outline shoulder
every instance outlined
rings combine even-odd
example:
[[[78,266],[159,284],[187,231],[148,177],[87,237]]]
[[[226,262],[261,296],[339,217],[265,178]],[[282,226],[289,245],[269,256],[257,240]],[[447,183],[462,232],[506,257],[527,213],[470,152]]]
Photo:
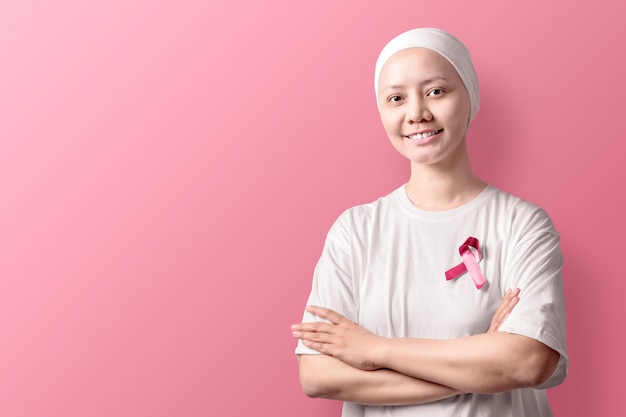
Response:
[[[540,235],[550,235],[558,238],[558,233],[551,218],[545,210],[537,205],[521,199],[516,207],[514,221],[515,230],[519,236],[519,240],[522,241],[536,237]]]
[[[520,237],[527,236],[538,233],[546,233],[558,235],[551,218],[543,208],[536,204],[528,201],[502,190],[497,189],[490,204],[493,215],[497,216],[501,216],[510,222],[512,232]]]
[[[342,223],[362,224],[376,221],[383,213],[387,213],[398,205],[398,196],[402,188],[399,188],[371,202],[354,206],[346,210],[340,215],[335,223],[344,224]]]
[[[520,250],[521,248],[546,247],[558,247],[560,239],[560,237],[549,215],[543,208],[536,204],[498,189],[490,204],[491,208],[489,215],[492,221],[496,221],[500,224],[501,230],[505,230],[506,244],[514,250]]]
[[[374,201],[354,206],[347,209],[340,214],[331,227],[329,231],[329,237],[339,237],[346,238],[350,235],[355,233],[360,235],[380,226],[380,221],[390,221],[398,216],[393,214],[398,208],[399,193],[403,188],[399,188],[386,195],[378,198]]]

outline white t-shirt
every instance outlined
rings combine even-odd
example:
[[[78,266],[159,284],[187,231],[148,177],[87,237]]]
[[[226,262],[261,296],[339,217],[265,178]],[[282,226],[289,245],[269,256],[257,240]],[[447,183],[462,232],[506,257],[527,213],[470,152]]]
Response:
[[[548,215],[538,207],[490,186],[466,205],[447,211],[428,211],[417,208],[411,203],[402,187],[372,203],[353,207],[342,214],[329,231],[321,257],[315,269],[312,290],[307,304],[331,308],[377,335],[394,338],[452,339],[485,332],[507,288],[521,288],[520,300],[499,330],[538,339],[562,355],[553,376],[542,386],[489,395],[465,394],[427,404],[408,406],[368,406],[344,403],[343,417],[407,416],[445,417],[492,417],[522,416],[543,417],[552,416],[544,389],[560,384],[565,378],[569,361],[566,354],[564,300],[561,274],[562,262],[558,236]],[[479,265],[487,283],[478,290],[468,272],[452,280],[446,280],[444,272],[461,262],[459,248],[470,237],[478,238],[482,255]],[[296,354],[320,354],[299,342]],[[320,319],[305,312],[303,322],[315,321]]]

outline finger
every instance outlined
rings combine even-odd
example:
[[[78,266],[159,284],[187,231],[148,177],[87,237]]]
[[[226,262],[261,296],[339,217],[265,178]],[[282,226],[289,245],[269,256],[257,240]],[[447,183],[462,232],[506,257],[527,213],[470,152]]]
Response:
[[[306,311],[316,316],[327,320],[331,323],[336,324],[341,324],[342,320],[346,320],[342,315],[328,308],[317,306],[307,306]]]
[[[513,290],[508,290],[505,294],[492,319],[488,332],[497,331],[500,326],[504,322],[519,300],[518,296],[521,291],[517,288]]]
[[[519,298],[514,298],[502,304],[502,308],[498,311],[496,315],[494,315],[493,322],[499,327],[506,319],[512,311],[519,300]]]
[[[521,289],[520,288],[516,288],[510,291],[510,296],[513,297],[518,297],[521,291]]]
[[[324,343],[316,342],[308,340],[303,340],[303,344],[309,348],[310,348],[326,355],[333,356],[335,355],[335,352],[332,346],[328,344]]]
[[[502,307],[502,311],[506,314],[510,313],[518,302],[519,301],[519,297],[520,289],[515,289],[510,292],[506,298],[506,300],[503,304]]]
[[[496,331],[503,319],[503,316],[507,314],[507,312],[510,307],[510,303],[513,298],[513,291],[509,288],[504,295],[493,316],[490,325],[489,331]]]
[[[312,343],[317,344],[332,344],[333,340],[332,335],[326,333],[310,332],[293,332],[292,334],[296,337],[302,340],[304,344],[308,346]]]
[[[500,317],[508,312],[510,312],[519,299],[518,295],[519,295],[520,291],[518,288],[511,290],[507,290],[497,310],[496,309],[496,314]]]
[[[328,333],[332,333],[334,325],[329,323],[321,322],[306,322],[292,325],[291,328],[292,332],[313,332]]]

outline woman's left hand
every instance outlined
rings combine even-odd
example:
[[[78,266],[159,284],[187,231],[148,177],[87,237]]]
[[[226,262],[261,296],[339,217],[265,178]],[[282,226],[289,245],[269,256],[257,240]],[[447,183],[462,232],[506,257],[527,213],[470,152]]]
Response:
[[[380,368],[376,363],[376,355],[381,349],[384,338],[369,332],[359,325],[349,320],[333,310],[317,306],[308,306],[306,310],[316,316],[328,320],[330,323],[320,322],[312,322],[296,324],[291,327],[293,336],[302,340],[304,345],[326,355],[332,356],[356,368],[364,370],[375,370]]]

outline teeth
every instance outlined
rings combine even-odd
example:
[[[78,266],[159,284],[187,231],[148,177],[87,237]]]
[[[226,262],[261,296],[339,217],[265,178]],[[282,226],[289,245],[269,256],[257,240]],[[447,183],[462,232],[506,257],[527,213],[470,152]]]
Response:
[[[409,139],[412,139],[417,140],[426,138],[436,134],[440,132],[442,130],[435,130],[437,131],[432,131],[423,133],[419,133],[412,135],[408,136]]]

